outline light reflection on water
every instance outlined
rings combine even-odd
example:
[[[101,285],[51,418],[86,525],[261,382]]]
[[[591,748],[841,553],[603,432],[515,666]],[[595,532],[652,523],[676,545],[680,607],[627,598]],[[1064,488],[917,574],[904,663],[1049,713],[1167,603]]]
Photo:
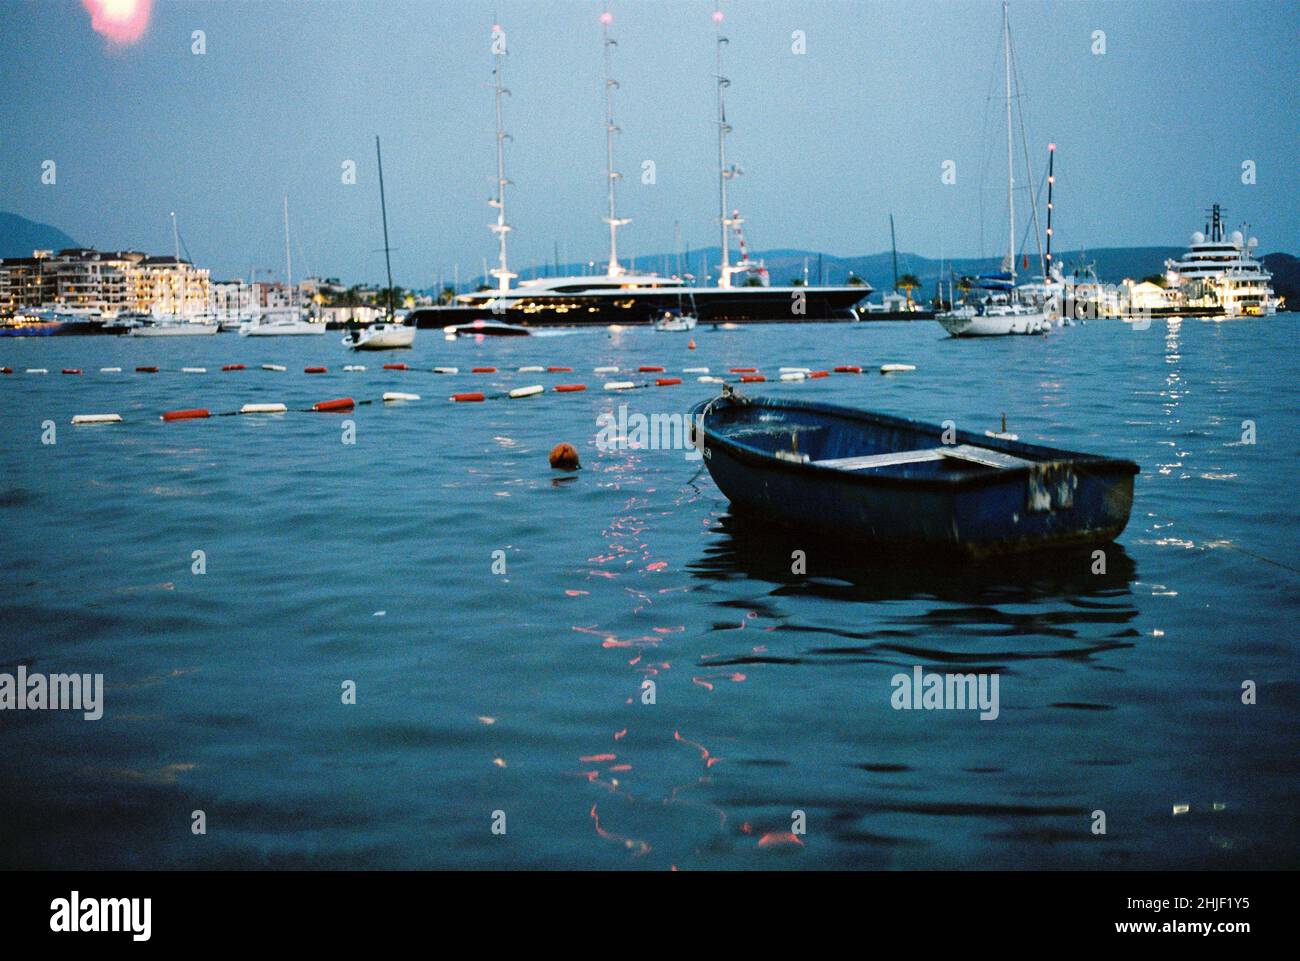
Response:
[[[4,600],[0,669],[104,671],[107,717],[94,725],[51,713],[0,714],[0,848],[6,865],[413,867],[1087,867],[1295,865],[1295,574],[1268,561],[1294,562],[1297,511],[1287,478],[1296,456],[1294,321],[1263,322],[1155,324],[1143,332],[1097,322],[1046,338],[951,342],[929,323],[696,331],[697,351],[672,336],[630,330],[479,344],[418,340],[411,366],[571,364],[575,374],[442,378],[423,372],[346,374],[320,344],[256,344],[222,336],[191,345],[74,338],[0,345],[0,366],[83,367],[283,362],[289,373],[9,378],[0,383]],[[1022,438],[1131,458],[1141,463],[1132,522],[1098,575],[1088,554],[998,562],[977,569],[909,562],[801,540],[732,514],[706,473],[680,451],[596,450],[597,415],[624,402],[643,412],[681,412],[706,394],[700,384],[608,397],[602,391],[454,408],[440,399],[453,390],[577,380],[600,384],[590,367],[884,364],[915,363],[915,373],[754,387],[985,429],[1007,420]],[[341,445],[339,415],[299,415],[160,425],[160,409],[281,399],[293,407],[344,394],[368,398],[387,388],[421,392],[423,403],[357,408],[357,445]],[[892,710],[890,678],[917,665],[936,672],[995,672],[1000,680],[1001,716]],[[546,467],[546,452],[562,439],[579,446],[585,469],[562,477]],[[128,424],[73,431],[71,413],[116,409]],[[208,812],[208,837],[188,833],[192,810]],[[59,424],[56,447],[39,446],[39,422]],[[1258,683],[1259,704],[1240,705],[1242,680]],[[342,680],[358,682],[358,704],[340,705]],[[190,574],[192,550],[207,551],[208,574]],[[294,372],[324,361],[336,372],[312,379]],[[792,550],[807,551],[808,574],[791,573]],[[791,837],[793,811],[805,812],[808,834]],[[1241,443],[1244,419],[1259,425],[1257,444]],[[1106,811],[1107,836],[1090,833],[1095,810]],[[489,831],[495,810],[507,814],[506,836]],[[507,573],[492,574],[493,551],[504,552]]]

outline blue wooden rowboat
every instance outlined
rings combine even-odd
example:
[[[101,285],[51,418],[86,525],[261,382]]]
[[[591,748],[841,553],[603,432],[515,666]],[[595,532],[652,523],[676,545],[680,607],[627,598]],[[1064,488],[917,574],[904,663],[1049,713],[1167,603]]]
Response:
[[[944,428],[907,419],[830,405],[770,398],[745,398],[726,388],[722,397],[695,406],[692,419],[709,473],[737,511],[756,512],[782,525],[828,535],[840,541],[879,543],[903,551],[958,553],[973,557],[1109,543],[1119,536],[1129,521],[1137,463],[958,431],[943,444]]]

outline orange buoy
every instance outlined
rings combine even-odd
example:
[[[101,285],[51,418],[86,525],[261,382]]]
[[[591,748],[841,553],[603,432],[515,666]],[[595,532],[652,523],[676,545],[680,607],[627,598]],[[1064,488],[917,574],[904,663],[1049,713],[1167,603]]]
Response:
[[[665,377],[656,379],[656,386],[670,386],[682,384],[682,379],[678,377]]]
[[[327,373],[327,368],[323,366],[312,366],[304,368],[304,373],[311,374],[320,374]]]
[[[471,367],[471,373],[497,373],[497,367]]]
[[[553,448],[549,455],[550,466],[555,469],[573,471],[581,468],[578,452],[572,444],[566,443],[560,443]]]
[[[561,385],[557,385],[552,389],[556,392],[574,392],[585,391],[587,388],[585,384],[563,384]]]
[[[404,363],[388,363],[383,365],[383,370],[394,370],[403,371],[408,369],[408,365]]]
[[[743,374],[750,374],[757,373],[758,369],[755,367],[734,367],[730,369],[730,373]]]
[[[83,373],[82,369],[76,368],[63,368],[62,373],[66,375],[79,375]]]
[[[743,375],[740,379],[740,383],[751,383],[766,382],[766,378],[762,375],[752,374],[754,375]]]
[[[859,374],[863,372],[861,366],[853,365],[841,365],[833,368],[836,373],[852,373]]]
[[[239,371],[247,369],[244,364],[230,364],[222,367],[222,371]]]
[[[0,367],[0,374],[9,375],[13,372],[11,368],[7,367]]]
[[[313,410],[320,412],[336,412],[353,410],[355,405],[353,399],[349,397],[335,399],[318,402],[313,405]]]
[[[141,373],[157,373],[159,368],[156,366],[137,366],[134,372]]]
[[[663,366],[651,365],[643,365],[638,368],[638,371],[643,373],[660,372],[664,372],[665,368]]]
[[[481,402],[486,400],[485,394],[481,392],[466,392],[452,395],[451,400],[455,402]]]
[[[164,412],[161,417],[165,421],[171,421],[191,419],[201,419],[210,417],[210,411],[206,409],[185,409]]]
[[[568,366],[547,366],[547,372],[555,373],[560,372],[572,372],[572,368]]]
[[[807,376],[810,379],[815,379],[827,377],[829,376],[829,372],[825,370],[810,371]]]
[[[688,349],[692,350],[696,349],[695,340],[691,339],[688,344]]]

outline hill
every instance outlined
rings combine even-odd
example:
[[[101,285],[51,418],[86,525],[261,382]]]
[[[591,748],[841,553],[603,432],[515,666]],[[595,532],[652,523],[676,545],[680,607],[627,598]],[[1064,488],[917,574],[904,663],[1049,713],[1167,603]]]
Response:
[[[33,251],[40,249],[56,250],[81,246],[77,241],[56,228],[49,225],[32,221],[17,215],[0,211],[0,258],[30,257]]]

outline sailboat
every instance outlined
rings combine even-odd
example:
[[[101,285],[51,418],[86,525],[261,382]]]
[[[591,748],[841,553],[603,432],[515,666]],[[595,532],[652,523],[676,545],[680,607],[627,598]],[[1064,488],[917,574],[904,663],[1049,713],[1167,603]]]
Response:
[[[1002,4],[1005,72],[1007,156],[1007,196],[1009,223],[1008,250],[1003,271],[971,278],[972,288],[983,293],[975,295],[975,303],[966,302],[936,316],[937,320],[951,336],[958,337],[1045,333],[1052,324],[1044,309],[1021,302],[1016,285],[1016,242],[1014,188],[1014,155],[1012,121],[1012,54],[1009,21],[1008,3]]]
[[[292,272],[287,195],[284,199],[284,230],[286,261],[286,284],[289,300],[288,306],[263,309],[253,318],[240,324],[239,331],[241,336],[289,336],[324,335],[325,325],[311,322],[303,318],[301,306],[295,303],[295,296],[292,281]]]
[[[181,269],[180,243],[175,211],[171,215],[174,239],[174,261],[177,269],[176,276],[181,285],[174,296],[175,313],[152,313],[136,319],[129,332],[132,337],[190,336],[216,334],[219,329],[219,323],[193,320],[186,312],[188,277]]]
[[[388,286],[386,322],[372,324],[363,329],[355,330],[343,338],[342,343],[355,350],[379,350],[411,348],[417,329],[414,325],[408,325],[395,321],[392,302],[393,288],[382,169],[382,159],[379,136],[376,136],[376,146],[384,240],[384,248]]]

